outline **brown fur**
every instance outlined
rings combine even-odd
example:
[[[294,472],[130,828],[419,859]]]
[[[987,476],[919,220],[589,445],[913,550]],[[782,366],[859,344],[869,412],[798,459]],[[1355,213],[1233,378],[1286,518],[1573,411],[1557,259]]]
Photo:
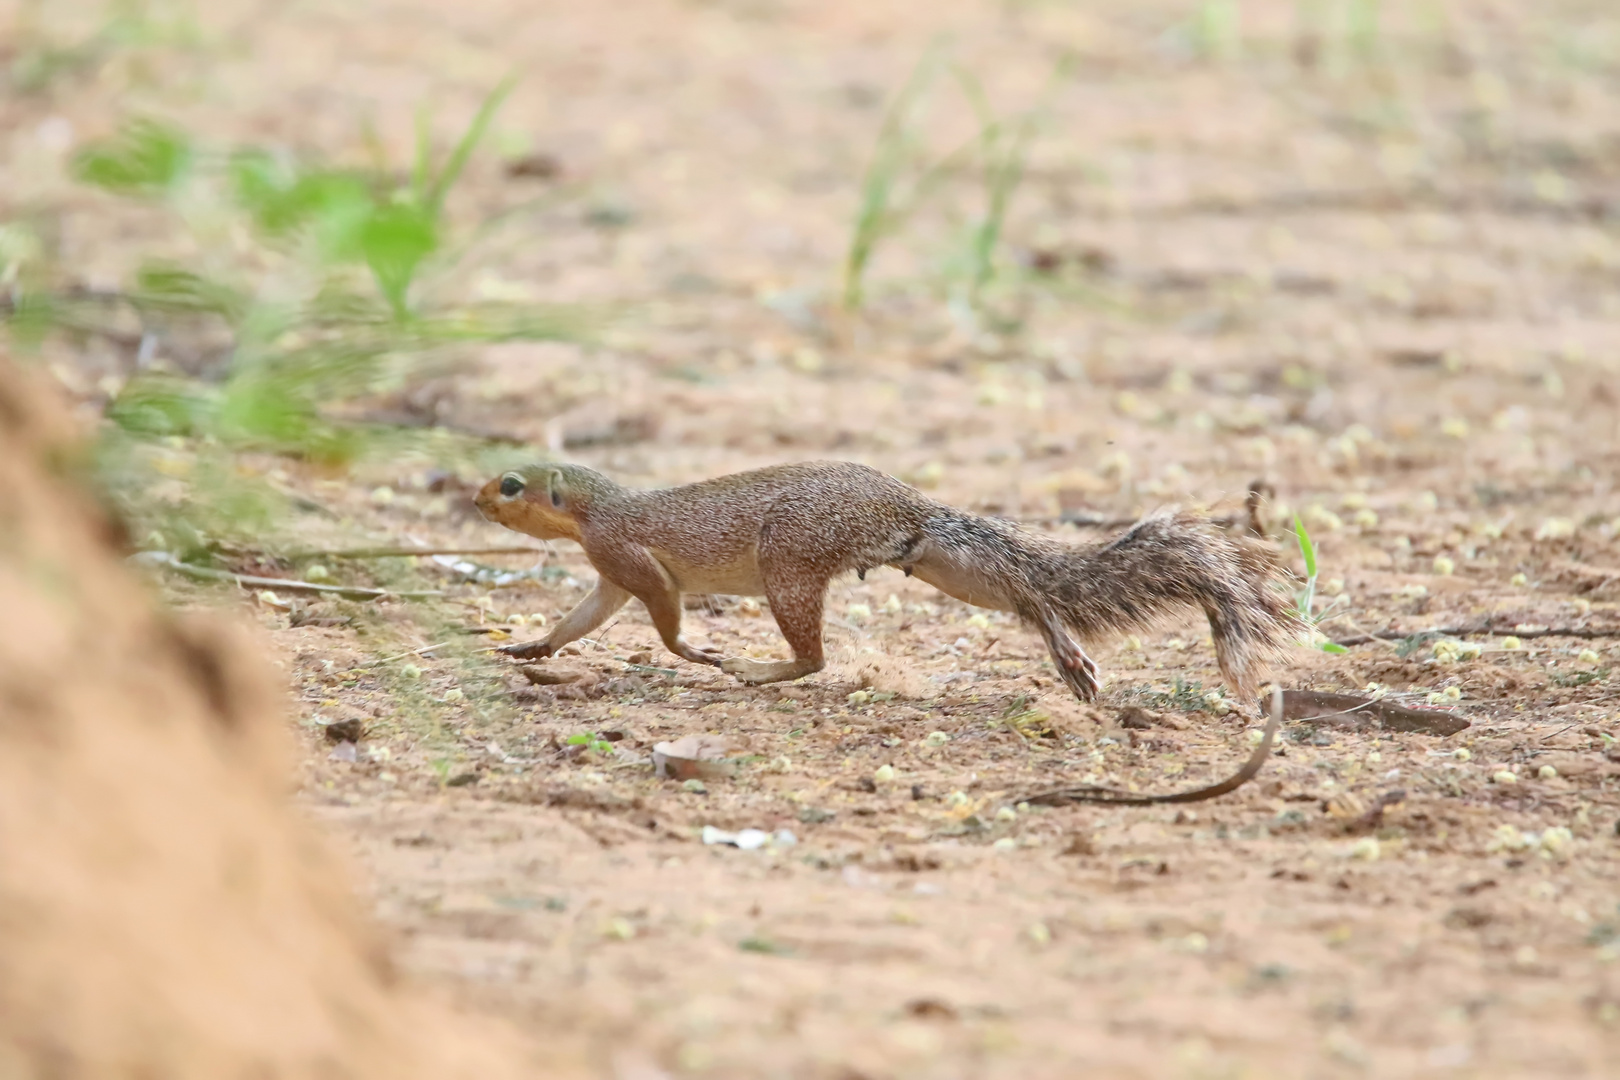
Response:
[[[1272,585],[1276,572],[1268,551],[1258,544],[1224,535],[1193,515],[1160,512],[1103,544],[1069,545],[1001,520],[982,518],[947,506],[876,470],[853,463],[815,462],[765,468],[665,490],[630,490],[581,465],[536,464],[486,483],[474,501],[487,519],[539,538],[576,540],[601,576],[597,588],[540,642],[507,648],[518,657],[543,657],[596,628],[631,597],[643,600],[667,648],[688,660],[713,664],[751,684],[797,678],[823,668],[822,615],[827,584],[838,574],[892,565],[974,606],[1010,611],[1042,635],[1063,678],[1080,698],[1093,701],[1100,686],[1096,666],[1076,642],[1144,627],[1176,609],[1198,607],[1208,616],[1222,674],[1242,701],[1254,697],[1268,660],[1296,627],[1287,601]],[[722,657],[714,650],[691,646],[679,634],[683,591],[765,596],[795,658],[777,663]]]

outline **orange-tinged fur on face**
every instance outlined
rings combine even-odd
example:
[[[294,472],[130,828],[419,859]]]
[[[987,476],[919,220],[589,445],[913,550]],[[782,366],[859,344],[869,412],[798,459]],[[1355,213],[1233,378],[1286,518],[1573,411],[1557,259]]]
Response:
[[[543,469],[531,468],[496,477],[485,484],[474,498],[475,506],[485,518],[513,530],[545,540],[565,539],[583,543],[579,525],[572,514],[553,505],[551,492],[555,490],[555,480],[550,485],[543,482],[549,478]],[[518,475],[524,479],[525,487],[517,496],[509,498],[501,494],[501,486],[507,475]]]

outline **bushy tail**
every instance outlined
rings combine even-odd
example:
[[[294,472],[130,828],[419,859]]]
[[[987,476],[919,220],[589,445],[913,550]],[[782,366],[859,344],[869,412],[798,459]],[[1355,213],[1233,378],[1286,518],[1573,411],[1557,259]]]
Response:
[[[1149,626],[1177,609],[1196,605],[1207,614],[1222,676],[1242,701],[1253,700],[1270,661],[1301,628],[1286,595],[1275,587],[1279,570],[1264,546],[1217,531],[1197,515],[1166,512],[1149,516],[1118,537],[1096,546],[1074,546],[1029,536],[1042,550],[1026,562],[1036,603],[1044,602],[1078,637],[1094,639]]]

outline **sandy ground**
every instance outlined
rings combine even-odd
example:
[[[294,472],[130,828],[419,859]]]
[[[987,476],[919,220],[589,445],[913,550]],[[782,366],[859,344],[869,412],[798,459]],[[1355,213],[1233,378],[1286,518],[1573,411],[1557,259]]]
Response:
[[[869,462],[960,506],[1017,517],[1079,541],[1169,502],[1234,512],[1252,479],[1272,484],[1275,521],[1301,513],[1318,541],[1331,636],[1449,626],[1557,627],[1589,636],[1472,635],[1479,652],[1452,661],[1421,640],[1291,652],[1276,674],[1285,686],[1435,696],[1472,722],[1453,737],[1294,724],[1256,783],[1189,809],[1015,808],[1020,793],[1081,778],[1159,792],[1225,775],[1248,753],[1250,721],[1203,704],[1218,682],[1205,627],[1191,618],[1094,652],[1110,680],[1097,708],[1067,696],[1034,636],[884,569],[833,586],[830,669],[800,684],[752,689],[667,656],[638,606],[564,659],[582,681],[538,689],[481,651],[494,624],[525,640],[583,596],[595,575],[575,548],[472,560],[517,575],[508,585],[464,581],[444,567],[327,561],[343,581],[410,576],[449,591],[444,604],[266,603],[170,582],[181,602],[243,606],[265,626],[299,701],[302,803],[357,855],[406,968],[619,1077],[1602,1076],[1620,1051],[1620,680],[1620,409],[1620,21],[1596,5],[1448,4],[1386,15],[1371,61],[1345,32],[1301,42],[1294,4],[1242,4],[1242,49],[1202,48],[1194,4],[741,3],[218,5],[201,17],[202,44],[115,58],[89,83],[11,102],[10,209],[59,200],[66,246],[89,280],[115,280],[158,240],[151,220],[65,190],[45,120],[95,134],[126,110],[159,109],[206,133],[354,155],[367,118],[401,160],[424,99],[448,138],[505,70],[523,78],[454,206],[465,219],[534,199],[454,287],[468,295],[611,302],[630,311],[597,344],[485,348],[402,404],[457,430],[504,435],[650,486],[782,461],[832,456]],[[862,316],[832,303],[864,166],[887,99],[940,32],[1008,114],[1040,101],[1059,57],[1072,53],[1009,217],[1003,278],[978,321],[946,303],[982,186],[964,171],[879,254]],[[288,534],[322,546],[521,544],[469,511],[476,469],[444,472],[413,456],[335,478],[292,460],[250,463],[329,512],[287,523]],[[696,792],[651,776],[652,744],[702,732],[730,737],[752,763]],[[724,599],[687,612],[688,636],[734,653],[783,654],[768,612]],[[922,136],[940,154],[974,131],[961,92],[942,80]],[[791,830],[796,843],[749,851],[701,843],[701,828]],[[84,400],[114,356],[60,354],[52,362]],[[341,719],[367,727],[354,761],[336,760],[320,726]],[[500,160],[539,152],[561,163],[557,182],[510,177]],[[252,568],[292,576],[310,563],[262,558]]]

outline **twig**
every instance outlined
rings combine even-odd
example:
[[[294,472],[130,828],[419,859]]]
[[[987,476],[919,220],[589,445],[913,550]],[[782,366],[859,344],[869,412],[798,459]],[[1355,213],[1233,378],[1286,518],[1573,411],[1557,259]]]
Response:
[[[441,647],[452,644],[448,641],[421,647],[396,655],[364,663],[345,669],[341,669],[340,673],[378,667],[388,663],[408,657],[422,654]]]
[[[303,581],[237,574],[226,571],[196,566],[182,561],[169,552],[145,551],[131,557],[131,561],[139,565],[170,569],[196,579],[231,582],[241,587],[280,589],[284,591],[339,595],[348,599],[421,599],[443,596],[442,590],[415,591],[395,591],[383,589],[329,585]]]
[[[1283,715],[1283,691],[1278,687],[1273,690],[1271,713],[1260,742],[1242,767],[1227,779],[1206,787],[1165,795],[1139,795],[1104,786],[1094,785],[1052,789],[1012,800],[1041,805],[1061,805],[1077,802],[1135,806],[1203,801],[1231,792],[1252,779],[1260,770],[1269,754]]]
[[[1384,630],[1336,640],[1335,644],[1348,647],[1378,641],[1394,641],[1425,634],[1452,636],[1480,635],[1495,636],[1515,636],[1520,638],[1569,637],[1589,639],[1620,638],[1620,627],[1597,628],[1579,627],[1553,627],[1518,629],[1503,626],[1478,625],[1469,627],[1445,627],[1412,631]]]
[[[359,559],[446,555],[499,555],[522,554],[545,555],[545,550],[522,546],[507,547],[433,548],[385,547],[344,549],[326,551],[316,550],[300,551],[288,554],[284,557],[294,560],[302,560],[314,558]]]

